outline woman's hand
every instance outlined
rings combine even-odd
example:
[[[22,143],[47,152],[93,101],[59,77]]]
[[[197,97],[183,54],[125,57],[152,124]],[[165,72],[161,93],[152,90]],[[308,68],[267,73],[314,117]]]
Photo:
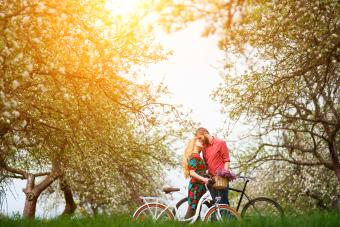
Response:
[[[209,180],[209,178],[203,178],[202,180],[204,184],[207,184]]]

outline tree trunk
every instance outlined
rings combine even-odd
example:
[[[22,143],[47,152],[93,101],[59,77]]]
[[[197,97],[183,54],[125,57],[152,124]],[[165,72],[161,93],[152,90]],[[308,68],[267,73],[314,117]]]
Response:
[[[334,170],[337,178],[340,184],[340,166],[338,154],[336,143],[336,141],[334,137],[331,144],[329,144],[329,149],[331,156],[333,167]]]
[[[70,187],[67,183],[65,179],[60,179],[60,184],[61,190],[64,192],[65,204],[66,202],[65,207],[63,212],[62,215],[68,215],[73,214],[76,209],[77,206],[75,202],[74,201],[72,191]]]
[[[335,173],[339,182],[340,182],[340,168],[336,168],[338,169],[335,169]]]
[[[25,204],[23,212],[23,217],[26,218],[33,218],[35,217],[36,205],[38,196],[36,195],[34,191],[35,179],[34,175],[30,174],[29,173],[27,180],[26,188],[24,189],[23,190],[26,195]]]
[[[27,174],[27,184],[25,189],[23,189],[23,190],[26,195],[25,206],[24,205],[23,217],[28,218],[33,218],[35,217],[36,205],[39,195],[53,182],[60,176],[60,163],[53,160],[52,165],[52,171],[47,175],[43,181],[36,185],[35,184],[35,175],[31,174]],[[38,175],[40,174],[35,174]]]

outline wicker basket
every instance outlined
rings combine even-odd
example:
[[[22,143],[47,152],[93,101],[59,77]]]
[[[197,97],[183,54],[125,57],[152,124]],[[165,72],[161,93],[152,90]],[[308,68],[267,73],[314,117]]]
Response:
[[[215,182],[213,185],[214,188],[217,189],[225,189],[227,186],[229,181],[228,178],[226,178],[219,176],[215,176],[212,178],[216,181]]]

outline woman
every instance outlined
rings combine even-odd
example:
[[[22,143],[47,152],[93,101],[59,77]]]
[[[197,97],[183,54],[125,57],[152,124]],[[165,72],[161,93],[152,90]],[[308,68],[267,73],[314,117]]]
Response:
[[[185,152],[183,156],[183,166],[184,174],[187,179],[190,175],[190,178],[188,190],[188,209],[185,218],[189,218],[193,216],[197,207],[198,202],[201,197],[206,191],[205,185],[209,179],[206,174],[207,166],[204,161],[199,154],[202,149],[202,145],[200,143],[197,139],[192,139],[187,146]]]

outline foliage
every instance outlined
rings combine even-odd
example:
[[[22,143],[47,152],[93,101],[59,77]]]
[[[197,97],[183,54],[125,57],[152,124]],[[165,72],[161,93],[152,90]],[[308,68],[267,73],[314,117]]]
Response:
[[[162,171],[166,166],[176,164],[176,157],[169,151],[174,139],[183,136],[184,130],[192,122],[174,106],[159,102],[160,97],[166,93],[166,88],[161,85],[155,87],[151,84],[134,81],[131,75],[138,73],[136,67],[164,59],[166,55],[153,40],[152,32],[147,32],[142,24],[142,18],[134,17],[127,21],[120,17],[112,15],[105,7],[105,1],[49,1],[37,0],[33,1],[18,0],[14,1],[1,1],[0,6],[0,98],[1,162],[2,174],[8,178],[27,178],[28,173],[36,173],[36,177],[44,175],[63,178],[64,189],[71,188],[80,204],[91,212],[95,212],[117,208],[117,203],[127,208],[136,202],[138,193],[153,191],[160,182]],[[54,182],[50,180],[44,187]]]

